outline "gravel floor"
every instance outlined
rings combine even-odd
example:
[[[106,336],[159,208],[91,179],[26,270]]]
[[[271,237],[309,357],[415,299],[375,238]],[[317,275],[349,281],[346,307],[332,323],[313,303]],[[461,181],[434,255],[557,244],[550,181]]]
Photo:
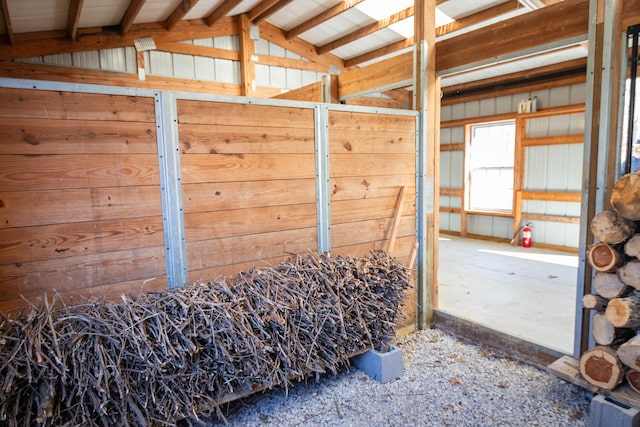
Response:
[[[588,426],[590,398],[586,392],[536,368],[522,364],[476,346],[467,344],[444,332],[435,329],[413,333],[397,342],[404,352],[404,374],[402,378],[385,384],[376,382],[357,369],[350,367],[336,377],[329,377],[306,384],[296,384],[289,388],[288,395],[280,389],[256,395],[239,403],[226,418],[229,426],[509,426]]]

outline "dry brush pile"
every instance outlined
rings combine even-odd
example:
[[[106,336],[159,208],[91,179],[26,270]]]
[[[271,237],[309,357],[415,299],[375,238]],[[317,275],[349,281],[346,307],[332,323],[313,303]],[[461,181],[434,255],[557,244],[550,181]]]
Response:
[[[294,256],[274,267],[255,268],[231,278],[223,278],[174,290],[124,297],[120,303],[94,300],[68,306],[57,296],[14,317],[2,315],[0,322],[0,422],[9,426],[38,425],[174,425],[180,422],[196,422],[203,417],[222,416],[219,408],[221,404],[258,391],[324,373],[335,373],[356,354],[387,344],[395,335],[395,325],[404,293],[409,286],[408,269],[384,252],[372,252],[367,258],[321,255]]]

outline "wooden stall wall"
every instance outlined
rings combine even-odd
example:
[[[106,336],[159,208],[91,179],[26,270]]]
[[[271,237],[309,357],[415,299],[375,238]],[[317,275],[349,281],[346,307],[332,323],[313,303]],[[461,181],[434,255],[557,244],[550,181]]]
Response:
[[[166,282],[154,107],[154,98],[21,89],[0,88],[0,273],[0,310],[7,312],[24,303],[20,296],[31,299],[56,291],[65,296],[90,295],[118,296],[122,292],[166,288]]]
[[[314,125],[313,109],[186,100],[178,100],[178,109],[185,229],[190,282],[209,279],[281,260],[293,253],[303,253],[317,250]]]
[[[0,311],[6,312],[24,304],[21,295],[31,300],[56,291],[65,296],[103,296],[114,300],[122,294],[162,289],[183,279],[167,276],[166,255],[184,257],[188,284],[279,262],[292,254],[318,251],[318,230],[331,227],[331,252],[354,256],[366,256],[371,249],[387,247],[393,224],[397,222],[397,238],[391,253],[406,262],[416,240],[416,114],[351,107],[277,101],[245,102],[231,98],[172,95],[176,108],[154,111],[163,94],[148,92],[131,96],[97,93],[95,87],[52,91],[25,88],[1,87],[0,132]],[[164,243],[163,217],[183,218],[186,250]],[[318,194],[317,168],[319,152],[329,153],[330,194]],[[160,169],[159,143],[179,151],[179,175]],[[183,200],[162,204],[161,183],[175,178]],[[411,292],[406,301],[407,326],[415,327],[415,292]],[[156,120],[176,122],[175,140],[166,142],[168,124]],[[331,218],[318,219],[318,208],[328,202]],[[317,119],[328,126],[327,132],[319,132]],[[402,205],[397,205],[402,190]]]
[[[380,113],[366,113],[343,111],[329,111],[329,155],[332,252],[353,255],[367,255],[371,249],[385,249],[392,231],[394,217],[399,216],[396,241],[391,253],[405,263],[416,240],[416,119],[412,116],[402,116]],[[411,294],[405,303],[406,325],[415,325],[415,295]],[[404,198],[399,197],[404,186]]]

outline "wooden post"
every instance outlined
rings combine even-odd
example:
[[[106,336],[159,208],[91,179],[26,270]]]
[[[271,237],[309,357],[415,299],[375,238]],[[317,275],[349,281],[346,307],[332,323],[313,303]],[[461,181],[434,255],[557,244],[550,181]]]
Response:
[[[242,82],[242,96],[252,96],[254,91],[255,73],[255,66],[252,58],[254,54],[254,43],[250,36],[250,30],[251,22],[249,16],[243,13],[240,17],[240,58]]]
[[[420,113],[420,123],[418,147],[423,176],[421,176],[423,204],[423,217],[419,219],[419,238],[424,238],[424,243],[420,242],[418,261],[418,273],[416,283],[418,294],[418,329],[428,329],[432,324],[434,307],[437,303],[437,275],[438,241],[436,189],[439,185],[438,179],[439,125],[438,121],[440,108],[438,83],[436,78],[435,59],[435,22],[436,0],[415,0],[414,5],[414,34],[416,53],[414,92],[415,100],[414,108]]]

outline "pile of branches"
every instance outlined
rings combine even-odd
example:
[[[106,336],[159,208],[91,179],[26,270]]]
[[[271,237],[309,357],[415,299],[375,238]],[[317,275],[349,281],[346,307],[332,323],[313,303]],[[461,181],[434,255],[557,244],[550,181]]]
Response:
[[[13,317],[0,315],[0,424],[11,426],[90,425],[102,426],[175,425],[179,423],[197,423],[204,417],[222,417],[220,405],[258,391],[327,373],[335,373],[349,362],[349,358],[366,350],[386,345],[395,335],[395,325],[405,290],[409,287],[408,268],[383,252],[373,252],[366,258],[309,254],[305,256],[294,256],[275,267],[255,268],[234,277],[199,283],[174,290],[122,297],[122,303],[93,300],[68,305],[58,296]]]

